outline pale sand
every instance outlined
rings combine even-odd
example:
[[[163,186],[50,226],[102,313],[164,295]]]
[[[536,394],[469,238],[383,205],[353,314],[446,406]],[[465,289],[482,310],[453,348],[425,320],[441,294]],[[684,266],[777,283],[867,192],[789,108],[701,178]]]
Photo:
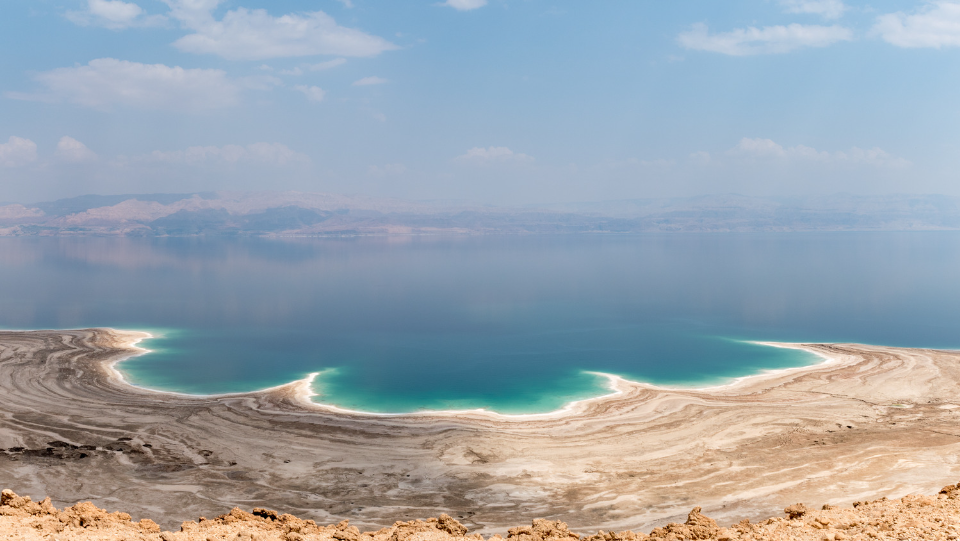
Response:
[[[385,416],[338,411],[311,402],[306,380],[256,393],[201,397],[151,391],[127,385],[110,365],[139,351],[130,348],[137,335],[104,330],[0,333],[0,448],[26,447],[0,454],[0,484],[23,494],[51,496],[58,506],[89,499],[101,507],[122,508],[137,517],[166,517],[168,528],[191,517],[216,515],[234,507],[265,506],[328,524],[347,517],[364,528],[448,512],[475,531],[492,531],[539,517],[564,520],[577,530],[645,529],[671,521],[681,521],[695,504],[722,523],[766,517],[797,501],[818,504],[936,492],[945,481],[960,476],[960,354],[959,352],[852,345],[791,345],[830,359],[816,366],[772,372],[707,389],[667,389],[615,379],[617,393],[577,403],[558,413],[532,416],[502,416],[486,411]],[[48,448],[54,440],[97,449]]]

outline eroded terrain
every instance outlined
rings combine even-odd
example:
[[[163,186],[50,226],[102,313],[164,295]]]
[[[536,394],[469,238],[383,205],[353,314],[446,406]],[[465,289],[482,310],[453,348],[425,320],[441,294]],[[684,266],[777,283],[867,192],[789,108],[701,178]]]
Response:
[[[307,402],[302,382],[258,393],[213,397],[194,397],[153,392],[123,384],[109,365],[130,353],[131,335],[107,330],[0,332],[0,484],[35,497],[49,496],[58,508],[82,501],[157,520],[162,528],[177,529],[182,521],[221,515],[236,507],[277,509],[325,525],[344,521],[372,531],[402,521],[446,513],[474,532],[489,534],[538,518],[563,521],[576,531],[641,531],[685,520],[690,509],[701,505],[704,514],[726,524],[767,518],[799,500],[837,505],[914,493],[935,494],[945,479],[960,477],[960,353],[852,345],[802,345],[833,360],[829,363],[752,378],[730,386],[701,390],[675,390],[619,381],[620,395],[582,403],[564,414],[511,418],[489,414],[373,416],[336,412]]]

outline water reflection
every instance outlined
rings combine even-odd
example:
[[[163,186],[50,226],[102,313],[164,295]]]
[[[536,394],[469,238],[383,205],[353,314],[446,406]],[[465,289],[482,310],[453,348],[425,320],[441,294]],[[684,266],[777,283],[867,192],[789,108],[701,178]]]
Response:
[[[605,371],[656,382],[695,383],[808,361],[795,352],[750,346],[727,338],[802,341],[854,341],[894,345],[954,347],[958,344],[960,287],[954,277],[960,272],[960,233],[870,233],[480,237],[405,237],[397,239],[0,238],[0,325],[11,328],[110,326],[178,330],[154,345],[161,350],[124,367],[132,377],[150,385],[193,392],[252,389],[282,383],[327,367],[338,370],[319,385],[326,400],[350,407],[388,411],[428,408],[489,406],[504,411],[550,410],[567,400],[599,392],[598,381],[581,370]]]

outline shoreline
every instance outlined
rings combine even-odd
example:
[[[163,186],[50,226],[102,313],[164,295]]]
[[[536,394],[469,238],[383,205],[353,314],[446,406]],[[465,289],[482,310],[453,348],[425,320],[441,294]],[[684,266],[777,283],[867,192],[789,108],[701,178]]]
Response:
[[[168,528],[189,517],[218,515],[235,506],[279,508],[327,524],[348,518],[365,528],[446,512],[482,534],[541,516],[584,530],[646,529],[679,519],[696,503],[717,520],[756,519],[801,500],[837,504],[939,489],[943,479],[960,475],[960,352],[844,344],[792,344],[832,361],[764,372],[722,385],[697,389],[659,387],[613,379],[619,392],[583,401],[561,414],[513,417],[478,411],[439,414],[371,415],[337,411],[311,402],[308,378],[257,392],[206,397],[149,390],[125,383],[110,366],[144,350],[134,340],[145,335],[93,329],[73,331],[0,331],[0,482],[27,494],[50,495],[56,505],[88,499],[102,507],[122,500],[133,515],[170,517]]]
[[[662,385],[628,379],[620,375],[604,372],[584,370],[580,372],[607,379],[605,388],[612,392],[570,401],[558,409],[540,413],[502,413],[486,408],[436,410],[427,409],[410,412],[376,412],[347,408],[341,406],[314,401],[312,397],[319,396],[312,387],[315,382],[327,369],[309,373],[305,377],[269,387],[250,391],[204,394],[162,390],[130,382],[116,366],[125,361],[147,354],[152,351],[137,345],[144,340],[158,338],[147,331],[98,327],[119,336],[129,335],[130,341],[123,343],[123,347],[135,350],[136,354],[118,359],[107,365],[121,383],[141,390],[170,395],[213,399],[228,397],[235,397],[272,392],[289,387],[296,389],[296,395],[306,408],[318,408],[328,412],[372,417],[437,416],[486,415],[500,420],[521,421],[556,418],[574,414],[596,401],[605,401],[622,395],[632,387],[640,387],[666,391],[687,391],[710,392],[726,388],[734,388],[740,384],[797,370],[801,371],[834,361],[831,357],[817,351],[804,348],[801,343],[757,341],[744,341],[747,343],[769,347],[804,351],[820,357],[822,361],[806,365],[782,368],[762,369],[757,373],[729,378],[728,382],[704,386]],[[17,332],[43,332],[46,330],[28,331]]]

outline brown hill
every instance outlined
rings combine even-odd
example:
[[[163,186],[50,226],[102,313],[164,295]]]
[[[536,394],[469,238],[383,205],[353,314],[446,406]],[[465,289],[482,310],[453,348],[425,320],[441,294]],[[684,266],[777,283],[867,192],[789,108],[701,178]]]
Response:
[[[462,202],[414,201],[323,193],[279,192],[219,192],[215,193],[166,194],[88,195],[26,206],[18,204],[0,206],[0,236],[67,235],[173,236],[221,235],[262,236],[313,236],[478,234],[587,233],[778,231],[907,231],[960,229],[960,197],[910,194],[875,196],[834,195],[819,197],[787,198],[752,197],[730,194],[678,198],[629,200],[541,206],[490,206]]]

